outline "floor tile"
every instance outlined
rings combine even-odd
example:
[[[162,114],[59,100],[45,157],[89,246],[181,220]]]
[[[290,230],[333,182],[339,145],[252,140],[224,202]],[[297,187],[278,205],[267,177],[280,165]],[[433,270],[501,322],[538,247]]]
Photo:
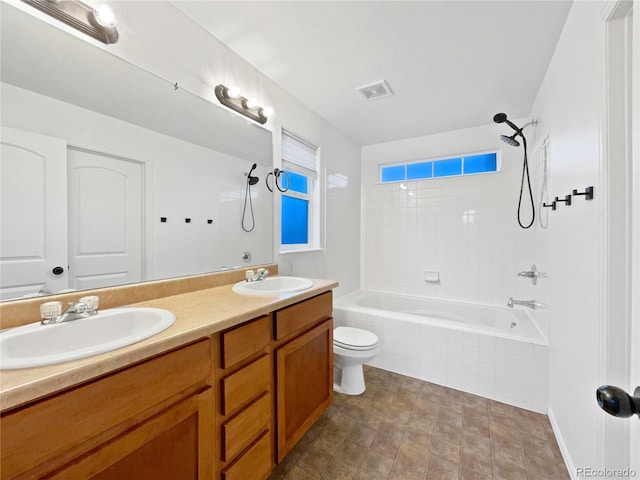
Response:
[[[363,395],[351,396],[335,393],[333,403],[271,474],[269,480],[550,480],[570,480],[548,418],[544,415],[518,408],[489,399],[371,367],[365,366],[367,389]]]

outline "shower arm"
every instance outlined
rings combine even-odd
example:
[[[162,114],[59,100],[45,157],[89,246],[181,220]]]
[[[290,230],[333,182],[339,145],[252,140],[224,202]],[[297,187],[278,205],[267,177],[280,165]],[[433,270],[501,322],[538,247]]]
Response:
[[[538,122],[537,121],[535,118],[525,124],[516,131],[516,134],[518,134],[523,137],[523,133],[522,133],[525,128],[529,126],[536,126]]]

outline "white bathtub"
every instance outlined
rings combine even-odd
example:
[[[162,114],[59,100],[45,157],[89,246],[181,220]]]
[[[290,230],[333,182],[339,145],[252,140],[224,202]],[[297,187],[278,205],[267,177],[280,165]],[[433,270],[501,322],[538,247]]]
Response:
[[[382,344],[382,351],[369,365],[436,383],[539,412],[546,412],[548,405],[548,342],[525,307],[510,308],[368,291],[358,291],[334,300],[334,318],[336,326],[344,325],[368,329],[377,334]]]

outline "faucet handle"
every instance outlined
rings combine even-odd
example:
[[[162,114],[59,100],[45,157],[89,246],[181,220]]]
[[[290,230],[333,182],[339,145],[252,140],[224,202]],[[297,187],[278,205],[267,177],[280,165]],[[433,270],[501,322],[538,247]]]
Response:
[[[97,313],[97,309],[99,305],[99,297],[94,295],[90,296],[86,296],[79,299],[79,303],[84,303],[88,312],[88,313],[93,314]]]
[[[40,312],[42,319],[46,322],[50,321],[55,318],[60,316],[62,313],[62,302],[58,301],[50,301],[52,302],[47,302],[40,305]]]

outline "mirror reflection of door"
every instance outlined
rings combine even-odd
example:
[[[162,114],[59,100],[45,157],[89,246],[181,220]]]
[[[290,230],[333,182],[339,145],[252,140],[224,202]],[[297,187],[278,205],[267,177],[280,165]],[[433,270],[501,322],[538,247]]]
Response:
[[[143,281],[143,189],[144,165],[129,159],[70,147],[68,152],[69,222],[69,288],[83,290]]]
[[[67,215],[66,140],[3,127],[1,131],[0,149],[0,299],[19,298],[42,290],[56,292],[67,287]]]

